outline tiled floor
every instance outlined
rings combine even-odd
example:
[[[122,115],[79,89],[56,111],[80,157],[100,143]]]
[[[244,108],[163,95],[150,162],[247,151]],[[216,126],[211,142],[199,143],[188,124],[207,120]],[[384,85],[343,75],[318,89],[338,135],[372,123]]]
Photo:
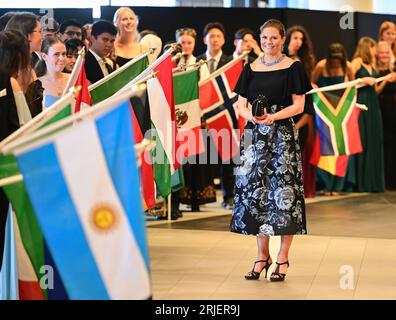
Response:
[[[354,195],[323,201],[319,198],[314,201],[307,201],[307,212],[309,235],[295,237],[289,258],[291,264],[285,283],[273,283],[263,278],[258,281],[246,281],[243,276],[251,267],[256,254],[256,238],[231,233],[227,231],[230,212],[213,205],[207,206],[199,213],[185,213],[183,218],[171,223],[164,221],[148,221],[148,236],[151,264],[153,293],[154,299],[396,299],[396,205],[396,193],[388,193],[381,195]],[[280,242],[280,237],[273,237],[271,241],[271,256],[275,258]]]

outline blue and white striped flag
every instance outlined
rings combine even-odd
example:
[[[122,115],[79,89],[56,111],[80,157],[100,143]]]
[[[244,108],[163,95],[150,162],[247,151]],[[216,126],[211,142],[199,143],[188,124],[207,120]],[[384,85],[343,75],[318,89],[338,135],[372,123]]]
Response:
[[[145,225],[141,202],[129,102],[125,101],[109,112],[93,120],[88,120],[50,136],[16,153],[18,164],[23,175],[25,184],[45,238],[58,268],[69,297],[73,299],[151,299],[151,286]]]

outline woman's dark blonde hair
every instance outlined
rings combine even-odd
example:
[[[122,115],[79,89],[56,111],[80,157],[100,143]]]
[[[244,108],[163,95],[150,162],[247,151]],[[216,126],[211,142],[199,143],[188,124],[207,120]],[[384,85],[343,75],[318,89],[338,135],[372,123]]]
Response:
[[[369,37],[362,37],[359,41],[356,48],[353,58],[357,58],[359,57],[362,59],[363,63],[370,65],[374,63],[373,58],[370,52],[371,48],[376,46],[376,44],[375,40]]]
[[[396,27],[394,23],[390,21],[384,21],[381,25],[379,29],[378,38],[379,41],[383,40],[383,33],[387,30],[391,28],[394,28],[396,32]]]
[[[267,20],[260,28],[260,32],[264,32],[262,31],[266,28],[272,27],[278,30],[282,38],[285,37],[286,31],[284,26],[282,22],[278,20],[274,19],[269,19],[271,20]]]
[[[396,33],[396,26],[393,22],[389,21],[384,21],[381,25],[379,29],[378,36],[378,41],[380,41],[384,40],[383,37],[383,33],[389,29],[393,28],[395,31]],[[392,43],[391,47],[393,54],[396,54],[396,42]]]
[[[136,14],[131,8],[127,7],[120,7],[115,13],[113,19],[113,24],[117,27],[118,31],[118,36],[119,34],[119,25],[122,14],[126,11],[130,13],[135,17],[136,21],[136,28],[133,34],[133,38],[136,42],[140,41],[140,36],[138,30],[139,21],[139,17]]]
[[[185,28],[180,28],[176,30],[175,35],[176,40],[178,41],[181,36],[186,35],[193,37],[195,40],[197,35],[197,34],[195,29],[187,27],[183,27]]]

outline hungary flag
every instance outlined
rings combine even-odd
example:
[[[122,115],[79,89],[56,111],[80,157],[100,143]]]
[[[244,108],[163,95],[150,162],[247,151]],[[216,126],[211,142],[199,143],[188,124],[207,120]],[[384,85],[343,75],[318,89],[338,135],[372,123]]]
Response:
[[[143,54],[136,57],[127,63],[104,78],[89,87],[91,97],[94,104],[98,103],[113,95],[126,85],[146,69],[148,65],[148,61],[147,54]]]
[[[153,152],[153,162],[154,176],[159,193],[164,197],[170,194],[171,190],[171,176],[180,165],[176,158],[177,142],[176,138],[177,134],[174,100],[172,74],[172,63],[170,55],[153,69],[158,72],[156,77],[147,81],[147,86],[153,133],[152,137],[156,142],[156,146]]]
[[[198,85],[199,77],[198,69],[195,70],[174,74],[173,79],[175,106],[175,112],[178,134],[179,147],[177,151],[177,156],[180,160],[184,158],[204,152],[204,145],[201,130],[201,111],[199,103],[199,89]]]

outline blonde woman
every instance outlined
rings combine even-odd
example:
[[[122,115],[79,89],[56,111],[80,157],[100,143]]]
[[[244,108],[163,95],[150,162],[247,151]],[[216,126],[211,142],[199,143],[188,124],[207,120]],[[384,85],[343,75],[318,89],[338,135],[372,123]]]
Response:
[[[139,39],[138,26],[139,22],[138,18],[132,9],[125,7],[121,7],[115,12],[113,20],[114,24],[117,28],[118,32],[115,42],[114,48],[114,52],[118,66],[120,67],[138,55],[144,52],[149,49],[143,44],[139,43]]]
[[[195,63],[197,59],[193,54],[195,47],[196,41],[196,37],[197,33],[196,33],[195,29],[186,27],[176,30],[175,37],[176,35],[176,41],[181,44],[182,48],[182,56],[178,62],[178,66],[185,65],[191,65]],[[210,74],[206,63],[200,67],[200,80],[207,78]]]
[[[363,148],[363,152],[356,155],[356,187],[358,192],[384,192],[384,180],[383,136],[382,119],[376,89],[375,78],[377,75],[376,68],[376,43],[371,37],[364,37],[359,40],[352,62],[352,69],[356,79],[361,78],[366,85],[358,90],[357,102],[367,106],[368,110],[361,113],[359,117],[359,126],[361,139]]]
[[[391,60],[391,64],[394,64],[396,59],[395,57],[396,53],[396,26],[393,22],[389,21],[384,21],[381,25],[379,31],[378,37],[378,41],[384,41],[386,42],[390,45],[391,49],[391,54],[390,58]]]

